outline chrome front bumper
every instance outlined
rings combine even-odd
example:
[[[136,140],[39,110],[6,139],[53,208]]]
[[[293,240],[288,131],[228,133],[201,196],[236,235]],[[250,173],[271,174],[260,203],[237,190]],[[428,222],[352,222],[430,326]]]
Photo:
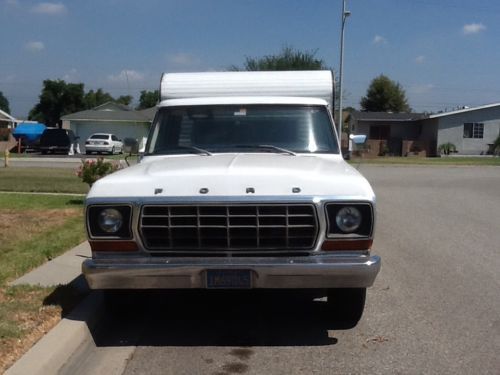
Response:
[[[232,269],[237,270],[243,269],[251,270],[252,288],[364,288],[372,285],[380,269],[381,261],[379,256],[359,255],[332,255],[328,254],[303,257],[271,257],[191,258],[150,258],[128,259],[89,259],[83,262],[82,270],[91,289],[172,289],[207,288],[206,271],[211,269],[218,270]]]

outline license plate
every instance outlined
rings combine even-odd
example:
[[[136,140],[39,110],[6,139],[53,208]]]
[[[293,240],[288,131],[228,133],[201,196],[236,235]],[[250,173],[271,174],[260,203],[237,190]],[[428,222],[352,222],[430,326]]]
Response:
[[[207,278],[207,288],[214,289],[251,289],[251,270],[207,270],[206,276]]]

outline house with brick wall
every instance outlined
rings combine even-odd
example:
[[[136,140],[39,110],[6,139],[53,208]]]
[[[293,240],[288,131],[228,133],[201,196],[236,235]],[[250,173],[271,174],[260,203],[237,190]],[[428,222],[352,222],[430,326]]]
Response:
[[[351,115],[349,124],[351,133],[368,135],[368,149],[367,156],[375,157],[384,155],[403,156],[415,155],[424,156],[435,156],[439,154],[439,144],[452,143],[456,147],[458,155],[481,155],[493,153],[492,145],[500,134],[500,102],[476,107],[468,107],[453,111],[434,114],[369,112],[354,111]]]

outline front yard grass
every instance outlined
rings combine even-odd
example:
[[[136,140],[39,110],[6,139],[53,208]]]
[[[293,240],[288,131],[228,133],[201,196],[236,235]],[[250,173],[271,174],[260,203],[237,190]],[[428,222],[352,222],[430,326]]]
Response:
[[[74,170],[70,168],[33,168],[15,167],[11,166],[7,168],[0,168],[0,191],[29,192],[45,192],[62,193],[85,194],[89,191],[88,185],[82,182],[76,175]]]
[[[70,287],[9,286],[8,282],[13,280],[36,267],[84,241],[85,235],[83,220],[83,198],[79,196],[52,196],[25,194],[0,193],[0,343],[0,374],[4,371],[60,320],[65,306],[76,304],[82,296]]]

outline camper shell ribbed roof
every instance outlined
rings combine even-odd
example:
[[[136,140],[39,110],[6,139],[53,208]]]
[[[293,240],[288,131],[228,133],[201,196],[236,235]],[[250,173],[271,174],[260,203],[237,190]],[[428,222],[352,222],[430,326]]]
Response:
[[[324,99],[332,108],[334,100],[334,84],[332,71],[327,70],[317,71],[258,71],[224,72],[182,73],[166,73],[162,76],[160,88],[160,101],[176,99],[220,97],[296,97]]]

